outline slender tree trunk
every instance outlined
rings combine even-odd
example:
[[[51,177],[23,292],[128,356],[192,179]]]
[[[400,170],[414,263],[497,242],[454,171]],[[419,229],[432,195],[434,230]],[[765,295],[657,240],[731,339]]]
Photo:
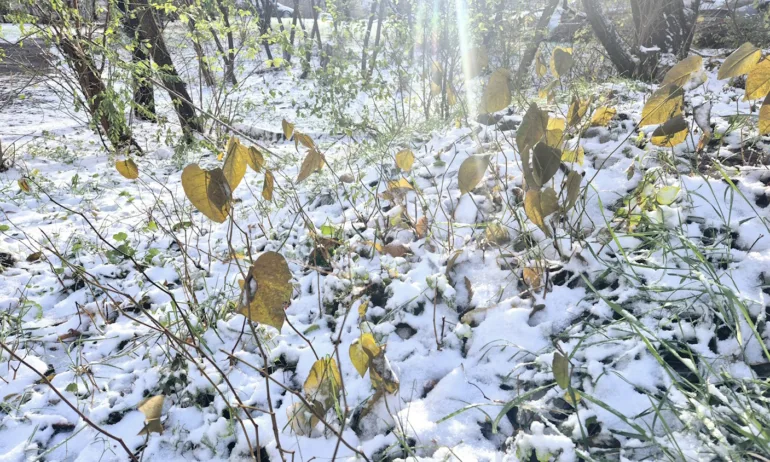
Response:
[[[372,0],[372,4],[367,27],[364,38],[362,49],[362,63],[361,65],[362,77],[366,77],[367,73],[367,50],[368,44],[370,39],[371,31],[376,15],[378,3],[376,0]]]
[[[378,18],[377,27],[375,37],[375,41],[372,53],[372,56],[366,80],[369,80],[373,72],[376,65],[376,61],[379,49],[380,42],[381,36],[382,25],[384,18],[384,13],[386,4],[388,0],[380,0]]]
[[[217,85],[212,72],[208,64],[205,60],[206,56],[203,48],[201,44],[201,38],[196,27],[196,22],[191,16],[188,21],[188,27],[192,36],[193,47],[196,53],[200,71],[206,86],[212,88]]]
[[[122,20],[123,29],[128,37],[135,43],[132,52],[132,61],[133,67],[132,71],[133,99],[133,114],[138,118],[142,120],[155,120],[155,110],[154,93],[152,83],[147,77],[151,71],[151,65],[150,58],[142,47],[137,35],[139,26],[138,17],[129,13],[126,3],[122,0],[119,0],[117,5],[123,15]]]
[[[147,0],[135,0],[134,7],[128,10],[136,13],[139,20],[138,36],[142,41],[150,42],[149,52],[153,60],[161,69],[161,79],[170,96],[182,127],[185,132],[196,131],[201,132],[202,128],[196,116],[195,109],[185,83],[178,74],[149,4]]]
[[[637,76],[637,62],[635,58],[626,48],[620,36],[617,31],[604,15],[598,0],[582,0],[584,8],[595,35],[607,52],[611,61],[622,77],[633,77]]]
[[[534,39],[529,42],[521,59],[520,64],[516,76],[516,85],[520,86],[529,75],[530,66],[534,60],[541,42],[545,39],[545,31],[551,19],[560,0],[550,0],[544,9],[536,26]]]
[[[237,85],[237,81],[235,75],[235,47],[233,33],[230,25],[229,16],[229,12],[221,0],[217,0],[217,5],[222,16],[223,22],[227,30],[226,35],[228,46],[226,53],[223,57],[225,65],[225,80],[230,82],[233,85]]]

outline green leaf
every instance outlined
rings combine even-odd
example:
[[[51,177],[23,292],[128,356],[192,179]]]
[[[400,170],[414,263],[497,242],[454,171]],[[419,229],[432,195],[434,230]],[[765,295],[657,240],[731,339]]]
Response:
[[[552,366],[553,373],[558,386],[563,389],[567,389],[570,383],[569,370],[569,362],[567,358],[557,351],[554,355]]]

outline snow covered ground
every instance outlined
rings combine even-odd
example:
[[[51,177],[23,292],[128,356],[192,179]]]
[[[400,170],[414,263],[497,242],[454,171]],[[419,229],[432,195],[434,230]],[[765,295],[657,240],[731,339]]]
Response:
[[[0,175],[0,251],[4,257],[0,283],[0,340],[61,392],[59,397],[34,371],[0,351],[0,460],[129,460],[119,443],[89,426],[67,403],[147,460],[245,460],[256,447],[263,460],[361,459],[384,460],[413,457],[423,460],[713,460],[741,453],[741,431],[769,439],[761,422],[739,417],[767,414],[768,338],[765,278],[770,272],[768,139],[757,137],[755,103],[742,100],[743,92],[707,71],[707,81],[687,91],[688,122],[695,107],[711,102],[711,122],[720,138],[706,154],[693,154],[702,134],[697,129],[676,149],[655,148],[643,139],[656,127],[636,128],[645,101],[655,88],[613,82],[590,90],[619,111],[607,127],[590,127],[581,140],[586,162],[570,166],[582,174],[585,194],[550,238],[527,218],[522,202],[522,175],[513,142],[526,107],[515,104],[497,126],[460,126],[366,150],[356,138],[326,136],[316,139],[330,164],[298,185],[294,183],[305,153],[292,142],[275,142],[266,158],[277,179],[273,202],[262,199],[263,175],[249,171],[234,195],[234,225],[213,223],[193,208],[180,185],[181,167],[195,161],[208,168],[222,165],[217,152],[177,152],[146,136],[138,181],[122,178],[95,135],[45,84],[34,85],[0,114],[0,138],[4,147],[16,140],[16,165]],[[260,325],[253,336],[236,310],[243,270],[264,251],[279,251],[289,263],[295,289],[282,330]],[[350,419],[337,437],[340,421],[329,418],[333,431],[320,424],[303,437],[291,429],[286,410],[299,400],[286,388],[300,392],[316,359],[330,354],[338,361]],[[383,348],[400,384],[396,393],[376,397],[368,374],[362,378],[348,358],[348,346],[369,331]],[[326,131],[317,119],[298,118],[289,104],[245,119],[278,131],[284,117],[311,134]],[[472,193],[460,195],[457,170],[466,158],[480,154],[490,155],[490,167]],[[617,212],[633,198],[652,198],[669,186],[675,199],[661,201],[633,228]],[[259,90],[310,91],[278,72],[245,85],[242,97],[259,101]],[[137,408],[147,396],[164,395],[162,434],[139,435],[146,417]],[[570,359],[573,397],[555,385],[552,364],[558,350]],[[409,173],[395,167],[394,155],[410,148],[417,158]],[[539,105],[556,115],[566,113],[569,100]],[[402,177],[412,186],[393,196],[387,184]],[[541,274],[538,284],[528,284],[522,271],[535,267]],[[319,258],[319,241],[327,244],[331,259]],[[727,167],[717,171],[710,159],[718,156]],[[424,217],[428,229],[420,233],[414,225]],[[397,253],[372,244],[384,239]],[[163,330],[182,340],[174,344]],[[272,382],[259,372],[268,368]]]

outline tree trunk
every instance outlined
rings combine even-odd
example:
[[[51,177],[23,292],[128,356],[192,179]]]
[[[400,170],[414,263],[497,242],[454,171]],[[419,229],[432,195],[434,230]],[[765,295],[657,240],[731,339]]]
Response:
[[[202,132],[202,128],[196,116],[195,109],[185,83],[178,74],[149,4],[147,0],[134,0],[129,11],[136,14],[139,22],[138,33],[140,40],[150,43],[149,52],[154,62],[162,69],[160,75],[164,86],[167,90],[171,99],[183,130],[187,133],[194,131]]]
[[[226,35],[228,47],[223,57],[225,65],[225,73],[224,77],[226,81],[228,81],[233,85],[237,85],[237,81],[235,75],[235,47],[233,33],[230,25],[229,16],[229,12],[221,0],[217,0],[216,2],[222,16],[223,22],[227,31]]]
[[[533,39],[527,46],[520,62],[516,77],[516,83],[517,87],[521,85],[525,79],[529,74],[530,67],[536,55],[541,42],[545,39],[545,30],[551,19],[560,0],[550,0],[549,4],[546,5],[536,26],[535,35]]]
[[[378,16],[377,27],[375,37],[375,42],[373,48],[372,56],[368,72],[366,79],[368,81],[372,74],[376,65],[376,61],[379,49],[383,19],[384,19],[384,13],[386,4],[388,0],[380,0],[379,11]]]
[[[607,52],[611,61],[622,77],[636,77],[638,68],[636,58],[628,51],[616,29],[606,18],[597,0],[582,0],[584,8],[590,23],[595,34]]]
[[[362,63],[361,65],[362,77],[366,77],[367,73],[367,48],[371,33],[371,30],[376,16],[377,6],[377,0],[372,0],[372,4],[367,27],[364,38],[362,49]]]
[[[155,121],[155,110],[154,93],[151,81],[147,78],[151,70],[150,58],[141,46],[137,37],[137,33],[139,26],[137,16],[129,13],[124,0],[118,0],[117,7],[123,13],[122,24],[125,33],[132,41],[134,45],[132,52],[132,61],[133,67],[132,71],[133,99],[134,104],[133,109],[134,116],[142,120]]]

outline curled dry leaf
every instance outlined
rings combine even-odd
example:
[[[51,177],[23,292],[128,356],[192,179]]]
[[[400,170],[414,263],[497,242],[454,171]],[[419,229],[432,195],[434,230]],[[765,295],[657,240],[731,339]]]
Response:
[[[138,167],[132,159],[127,159],[123,160],[116,160],[115,166],[118,172],[125,178],[133,180],[138,178],[139,174]]]
[[[138,406],[138,410],[142,412],[145,416],[145,426],[137,435],[143,435],[155,432],[156,433],[163,433],[163,427],[160,421],[165,397],[162,395],[158,395],[149,398],[144,401]]]
[[[303,387],[306,397],[310,402],[319,403],[323,410],[322,414],[334,406],[339,397],[341,378],[339,370],[335,360],[330,357],[318,359],[313,365]]]
[[[298,146],[300,144],[312,150],[315,150],[315,143],[309,135],[296,131],[294,131],[295,146]]]
[[[264,200],[268,201],[272,201],[273,194],[274,188],[274,175],[270,170],[266,170],[265,172],[263,185],[262,196]]]
[[[662,85],[675,84],[679,86],[683,86],[690,79],[690,75],[702,69],[702,57],[697,55],[693,55],[681,61],[672,67],[666,74],[662,82]]]
[[[471,156],[463,161],[459,169],[458,176],[458,181],[461,194],[465,194],[473,190],[483,177],[489,163],[489,156]]]
[[[569,362],[567,358],[560,353],[556,352],[553,359],[552,368],[555,379],[559,387],[566,390],[569,386],[570,381],[569,372]]]
[[[417,220],[415,227],[415,230],[418,238],[422,239],[427,235],[428,223],[427,217],[424,216]]]
[[[640,126],[655,125],[664,123],[677,116],[682,115],[682,111],[684,104],[684,93],[681,87],[675,84],[668,84],[658,89],[651,97],[644,106]]]
[[[291,299],[293,289],[290,282],[292,276],[285,258],[281,254],[274,252],[264,252],[252,265],[243,284],[239,312],[254,322],[272,326],[280,331],[285,319],[284,307]]]
[[[401,170],[406,171],[410,171],[414,163],[415,159],[414,153],[412,151],[407,149],[408,150],[403,150],[396,154],[395,158],[396,160],[396,164]]]
[[[252,146],[247,149],[246,162],[249,167],[253,170],[258,173],[264,168],[265,162],[264,156],[262,154],[256,147]]]
[[[22,191],[26,193],[30,193],[31,191],[31,187],[28,180],[26,178],[22,178],[16,181],[19,187]]]
[[[317,149],[311,148],[308,152],[301,166],[299,174],[296,182],[298,183],[303,181],[313,173],[321,169],[324,164],[324,156]],[[298,137],[301,134],[297,134]]]
[[[655,146],[670,147],[675,146],[685,141],[689,131],[688,125],[684,117],[678,116],[668,121],[659,127],[653,132],[651,141]]]
[[[567,122],[569,126],[577,126],[581,121],[588,111],[591,101],[589,100],[581,100],[578,98],[573,96],[572,101],[568,110],[567,118]]]
[[[717,78],[722,80],[746,74],[750,72],[759,61],[761,57],[761,50],[749,42],[746,42],[729,56],[720,67]]]
[[[567,75],[573,66],[573,57],[571,48],[556,47],[553,52],[551,62],[551,69],[554,75],[560,78]]]
[[[486,114],[498,112],[508,107],[511,103],[512,98],[509,86],[510,71],[506,69],[497,69],[491,76],[488,84],[482,96],[482,100],[479,107],[479,113]]]
[[[186,195],[191,202],[200,212],[213,221],[221,224],[225,221],[230,210],[231,190],[222,170],[218,168],[208,171],[202,169],[196,164],[191,164],[184,169],[181,176],[182,185]]]
[[[404,256],[410,252],[410,248],[403,244],[389,244],[382,247],[382,252],[391,256],[395,258]]]

